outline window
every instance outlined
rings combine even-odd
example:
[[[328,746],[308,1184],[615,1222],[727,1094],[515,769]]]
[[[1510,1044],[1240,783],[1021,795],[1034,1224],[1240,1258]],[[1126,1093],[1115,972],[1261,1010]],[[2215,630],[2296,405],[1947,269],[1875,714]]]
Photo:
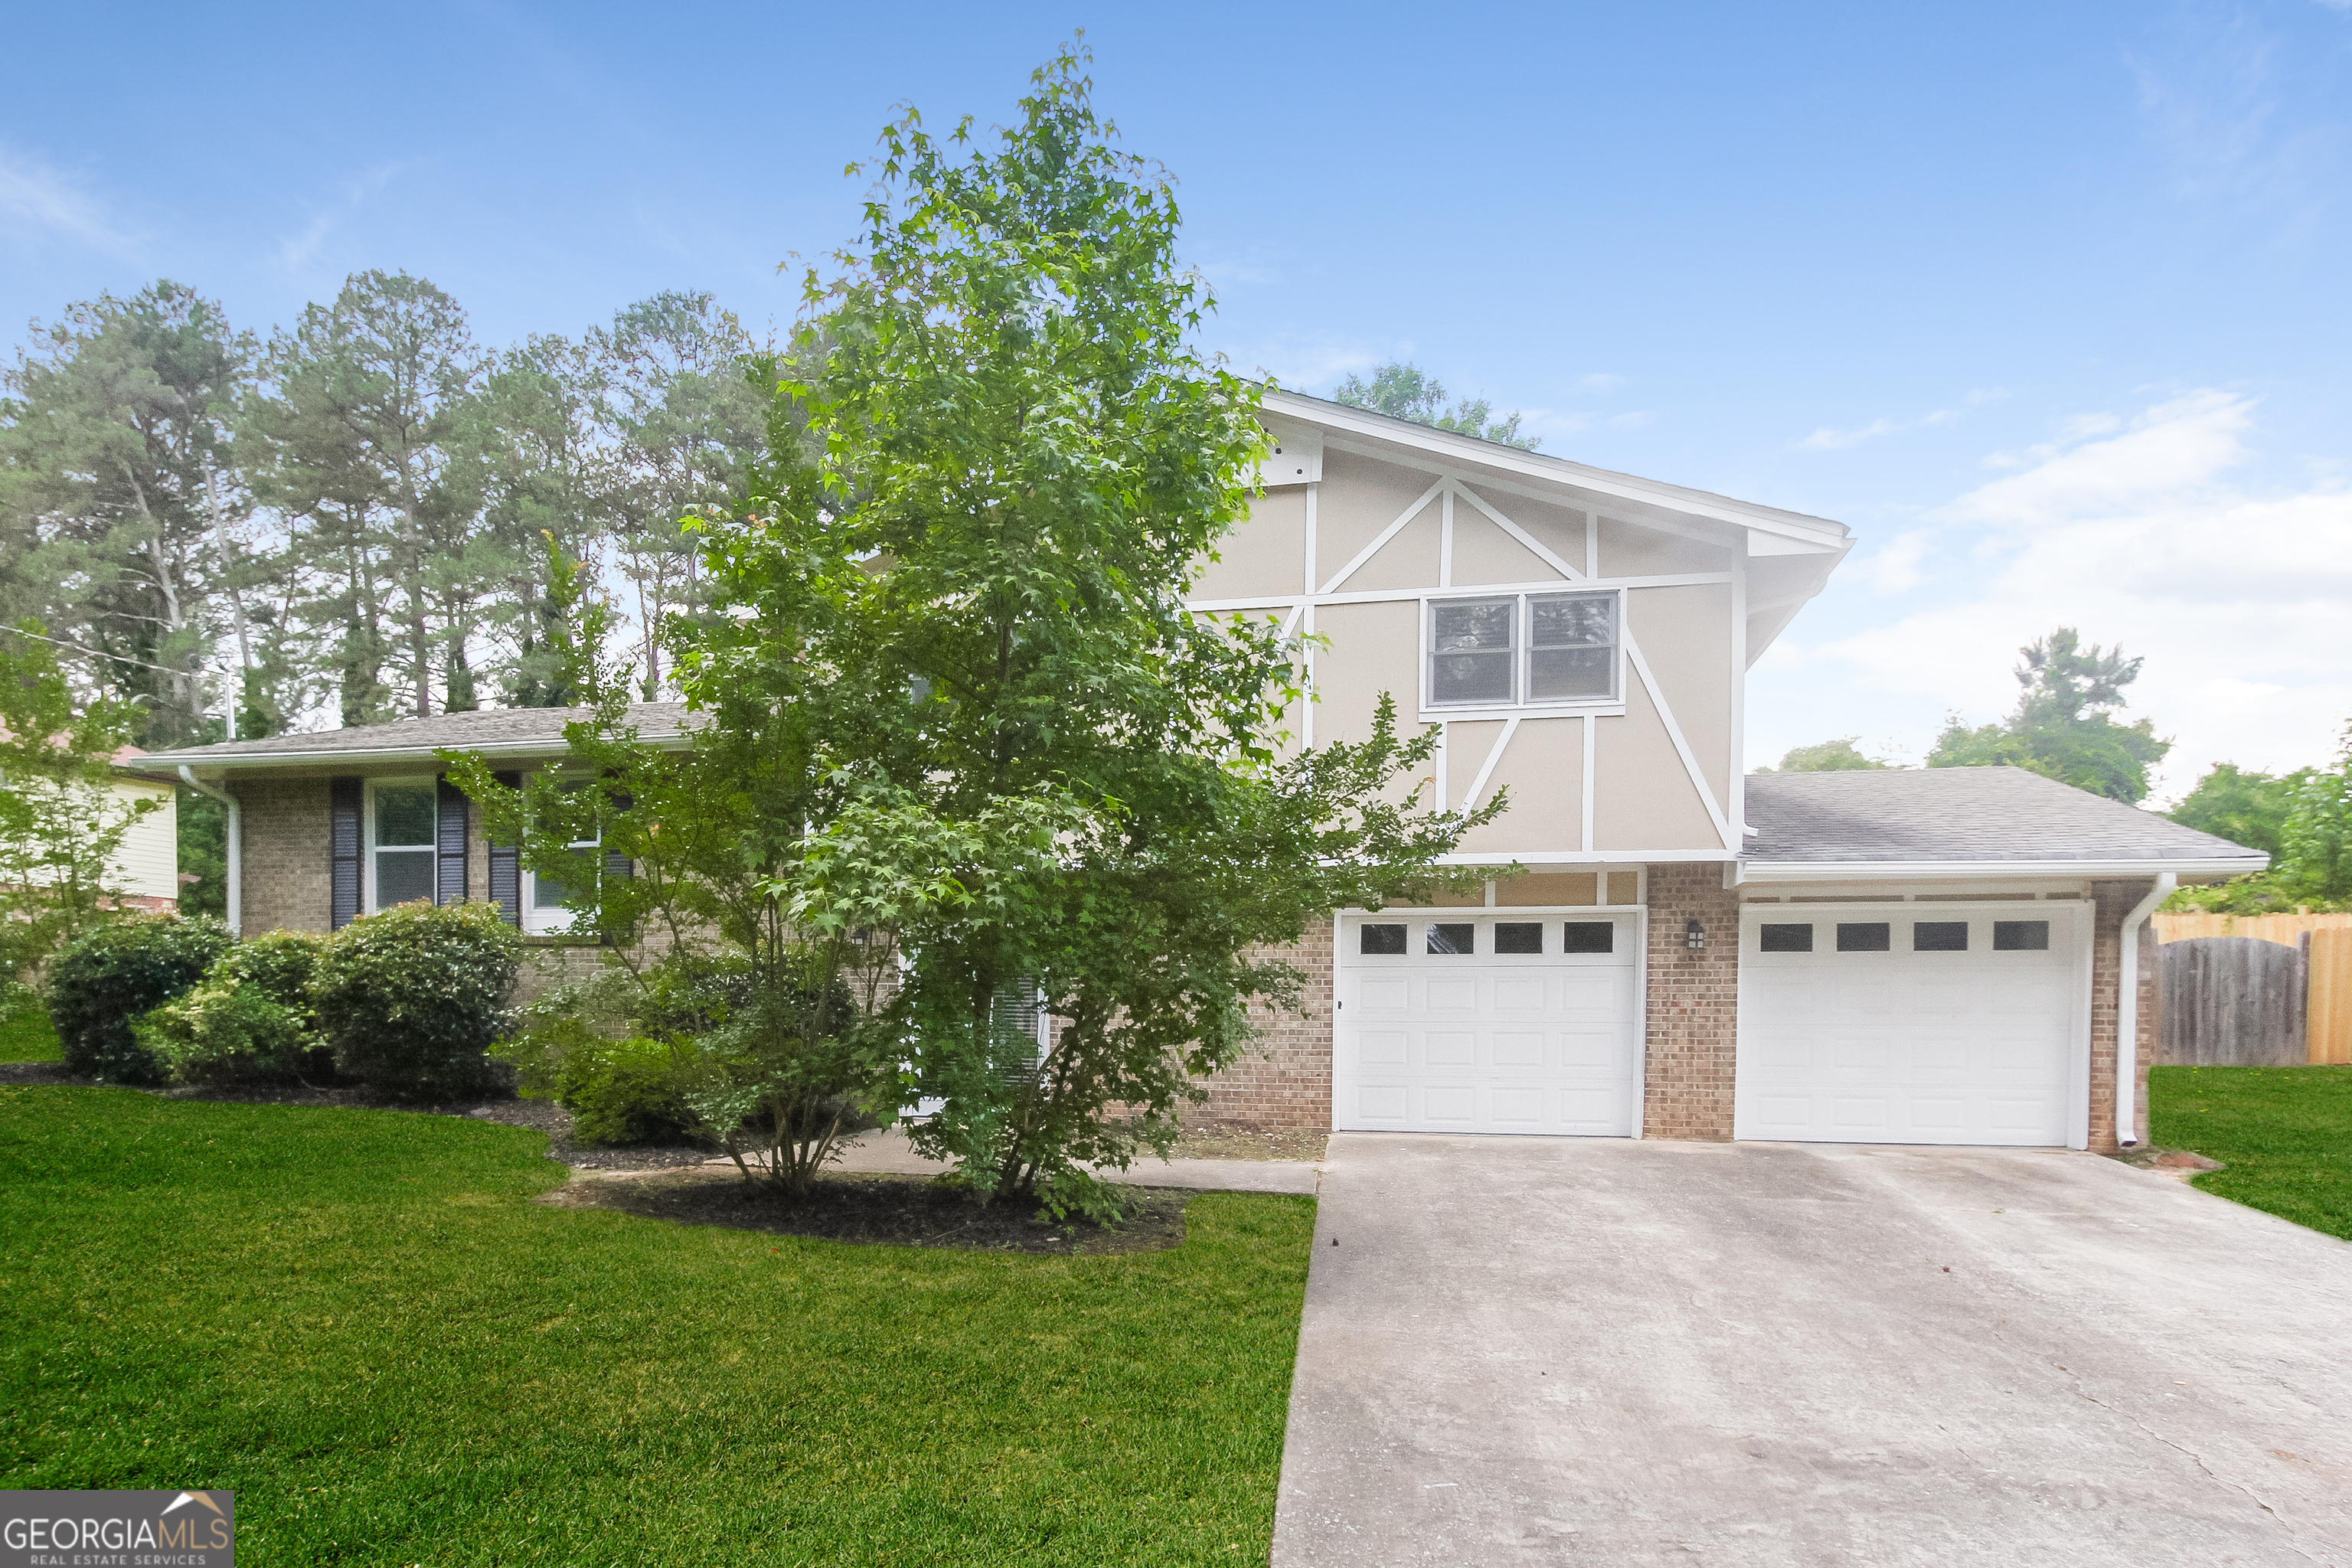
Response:
[[[1543,951],[1543,924],[1539,922],[1496,922],[1495,929],[1495,952],[1498,954],[1540,954]]]
[[[1620,595],[1609,591],[1437,599],[1429,602],[1427,629],[1427,700],[1430,706],[1482,707],[1612,701],[1618,697]]]
[[[433,779],[376,781],[371,787],[369,868],[371,897],[367,908],[372,911],[415,900],[432,901],[435,897],[437,792]]]
[[[1401,923],[1368,923],[1360,927],[1360,952],[1366,955],[1400,956],[1405,954],[1407,942],[1407,927]]]
[[[1913,950],[1916,952],[1966,952],[1969,948],[1969,927],[1967,921],[1914,921]]]
[[[1614,921],[1568,921],[1563,924],[1563,952],[1570,954],[1605,954],[1613,952]]]
[[[577,872],[559,878],[527,870],[524,877],[523,927],[532,934],[555,934],[570,930],[575,911],[573,905],[593,900],[597,879],[601,834],[571,842],[569,846]],[[589,787],[587,780],[562,785],[566,795]]]
[[[2049,921],[1995,921],[1994,925],[1993,947],[1995,951],[2047,951],[2049,947]]]
[[[1837,926],[1837,951],[1842,952],[1891,952],[1891,927],[1889,922],[1840,922]]]
[[[1810,923],[1766,923],[1761,926],[1759,951],[1763,952],[1782,952],[1809,953],[1813,951],[1813,926]]]
[[[1432,923],[1428,928],[1426,952],[1431,954],[1466,955],[1475,953],[1475,925],[1472,923]]]

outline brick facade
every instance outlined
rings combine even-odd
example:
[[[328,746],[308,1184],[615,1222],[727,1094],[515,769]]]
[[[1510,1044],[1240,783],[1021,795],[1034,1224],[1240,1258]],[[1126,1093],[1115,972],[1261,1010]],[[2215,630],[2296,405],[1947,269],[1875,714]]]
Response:
[[[1724,865],[1704,862],[1657,864],[1649,868],[1643,1135],[1648,1138],[1725,1141],[1732,1136],[1738,973],[1739,951],[1739,896],[1724,886]],[[1695,918],[1702,924],[1706,946],[1697,952],[1687,946],[1686,922]]]
[[[330,788],[326,776],[290,777],[266,775],[231,779],[226,786],[240,805],[240,913],[243,931],[248,937],[275,930],[329,931],[331,920],[330,877]]]
[[[2118,984],[2123,918],[2151,890],[2151,879],[2094,881],[2088,890],[2095,908],[2090,1037],[2089,1146],[2094,1152],[2112,1152],[2118,1147],[2116,1134],[2116,1052],[2120,989]],[[2137,1065],[2130,1091],[2135,1095],[2135,1128],[2142,1142],[2147,1141],[2147,1074],[2155,1058],[2158,1032],[2156,942],[2152,931],[2143,930],[2139,945]]]
[[[1334,937],[1331,921],[1323,920],[1292,947],[1261,951],[1253,956],[1280,958],[1303,974],[1297,1014],[1255,1006],[1250,1017],[1264,1031],[1235,1065],[1203,1081],[1211,1098],[1188,1114],[1187,1122],[1194,1126],[1327,1131],[1332,1126]]]

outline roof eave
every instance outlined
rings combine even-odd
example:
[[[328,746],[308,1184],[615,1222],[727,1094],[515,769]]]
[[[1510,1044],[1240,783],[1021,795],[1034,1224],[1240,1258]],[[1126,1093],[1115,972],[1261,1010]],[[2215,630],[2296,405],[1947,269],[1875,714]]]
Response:
[[[2269,866],[2268,855],[2252,854],[2241,857],[1882,861],[1795,861],[1745,858],[1737,863],[1732,878],[1734,885],[1765,882],[1816,882],[1909,879],[1984,879],[2033,877],[2139,877],[2170,873],[2180,877],[2229,878],[2262,871]]]
[[[469,745],[431,746],[363,747],[222,754],[190,757],[171,766],[185,765],[205,774],[229,769],[254,770],[355,763],[415,762],[437,760],[444,752],[473,752],[506,760],[555,759],[569,755],[570,748],[560,739]],[[683,731],[638,736],[639,742],[658,750],[685,750],[692,738]],[[150,753],[167,758],[173,753]]]

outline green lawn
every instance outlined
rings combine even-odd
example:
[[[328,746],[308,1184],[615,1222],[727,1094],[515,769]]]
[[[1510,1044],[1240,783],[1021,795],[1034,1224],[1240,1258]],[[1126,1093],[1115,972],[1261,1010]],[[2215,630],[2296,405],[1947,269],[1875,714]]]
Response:
[[[2229,1168],[2195,1178],[2197,1186],[2336,1237],[2352,1239],[2352,1066],[2280,1068],[2158,1067],[2150,1071],[2150,1140],[2158,1147],[2195,1151],[2221,1162]]]
[[[123,1089],[0,1086],[0,1486],[16,1488],[234,1487],[243,1563],[1236,1563],[1265,1560],[1312,1216],[1311,1199],[1214,1194],[1193,1201],[1180,1248],[1129,1257],[1039,1258],[804,1241],[533,1205],[562,1175],[536,1132],[414,1114],[170,1101]]]
[[[0,1014],[0,1062],[62,1061],[62,1050],[46,1013],[36,1005]]]

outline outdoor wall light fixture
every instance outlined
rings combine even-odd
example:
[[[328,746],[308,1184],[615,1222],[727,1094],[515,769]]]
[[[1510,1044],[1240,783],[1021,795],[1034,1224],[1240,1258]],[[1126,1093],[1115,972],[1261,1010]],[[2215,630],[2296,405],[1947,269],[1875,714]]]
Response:
[[[1706,934],[1701,921],[1696,918],[1691,918],[1685,922],[1685,940],[1686,948],[1693,952],[1704,951],[1706,945]]]

